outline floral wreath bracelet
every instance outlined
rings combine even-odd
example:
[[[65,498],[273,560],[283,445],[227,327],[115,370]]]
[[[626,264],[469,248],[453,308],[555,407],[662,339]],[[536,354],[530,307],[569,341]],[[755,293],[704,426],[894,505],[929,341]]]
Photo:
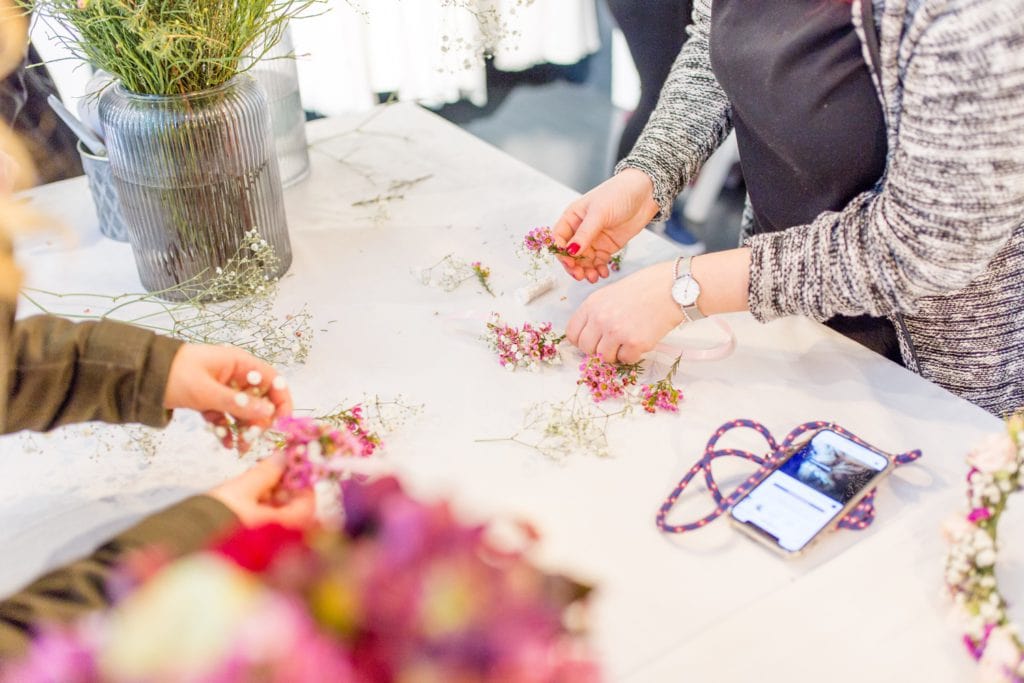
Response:
[[[968,511],[955,514],[943,524],[943,534],[950,545],[945,566],[946,587],[965,624],[963,642],[980,667],[978,680],[996,683],[1024,683],[1024,647],[1019,628],[1007,614],[1007,601],[1000,591],[995,571],[998,547],[997,536],[998,524],[1010,497],[1024,486],[1024,415],[1019,414],[1008,419],[1006,432],[989,436],[968,455],[967,496]]]

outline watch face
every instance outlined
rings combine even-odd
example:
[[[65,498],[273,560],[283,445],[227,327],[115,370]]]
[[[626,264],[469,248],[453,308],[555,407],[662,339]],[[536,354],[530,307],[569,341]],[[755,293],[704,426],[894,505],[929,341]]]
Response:
[[[685,307],[694,306],[700,294],[700,286],[692,277],[687,275],[678,279],[673,286],[672,291],[673,299],[680,305]]]

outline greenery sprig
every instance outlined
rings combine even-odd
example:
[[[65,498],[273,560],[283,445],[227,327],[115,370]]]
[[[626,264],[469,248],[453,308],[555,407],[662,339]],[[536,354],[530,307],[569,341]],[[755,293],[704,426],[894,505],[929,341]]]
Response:
[[[248,232],[238,250],[214,276],[200,285],[191,280],[158,292],[109,295],[90,293],[62,293],[30,288],[22,289],[23,298],[42,312],[79,320],[114,319],[140,326],[193,343],[232,344],[274,365],[294,365],[304,363],[313,342],[312,317],[306,307],[282,316],[275,310],[280,281],[266,274],[276,271],[278,257],[256,230]],[[80,314],[55,309],[52,300],[79,305]],[[164,298],[184,299],[172,303]],[[206,278],[204,273],[195,280]]]
[[[128,90],[140,94],[168,96],[198,92],[219,86],[258,62],[278,42],[291,19],[306,15],[324,0],[19,0],[20,5],[45,21],[55,37],[73,55],[117,76]]]

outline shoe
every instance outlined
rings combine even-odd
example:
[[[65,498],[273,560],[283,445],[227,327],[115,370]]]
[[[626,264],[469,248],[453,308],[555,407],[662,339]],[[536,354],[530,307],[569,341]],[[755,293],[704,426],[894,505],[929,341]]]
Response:
[[[700,240],[691,232],[686,228],[682,218],[677,211],[674,210],[671,217],[665,222],[664,235],[676,243],[678,248],[684,255],[691,256],[696,256],[705,253],[707,250],[706,244]]]

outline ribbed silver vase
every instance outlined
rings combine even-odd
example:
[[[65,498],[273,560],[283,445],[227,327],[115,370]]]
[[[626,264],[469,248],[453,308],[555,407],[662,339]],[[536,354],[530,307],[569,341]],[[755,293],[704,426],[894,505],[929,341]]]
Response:
[[[242,75],[214,89],[180,96],[136,95],[119,84],[107,89],[99,105],[113,174],[121,201],[138,270],[145,289],[170,299],[190,298],[204,291],[204,286],[237,251],[247,232],[256,229],[280,257],[280,269],[266,274],[277,278],[289,268],[291,257],[280,174],[273,143],[266,96],[251,77]]]

